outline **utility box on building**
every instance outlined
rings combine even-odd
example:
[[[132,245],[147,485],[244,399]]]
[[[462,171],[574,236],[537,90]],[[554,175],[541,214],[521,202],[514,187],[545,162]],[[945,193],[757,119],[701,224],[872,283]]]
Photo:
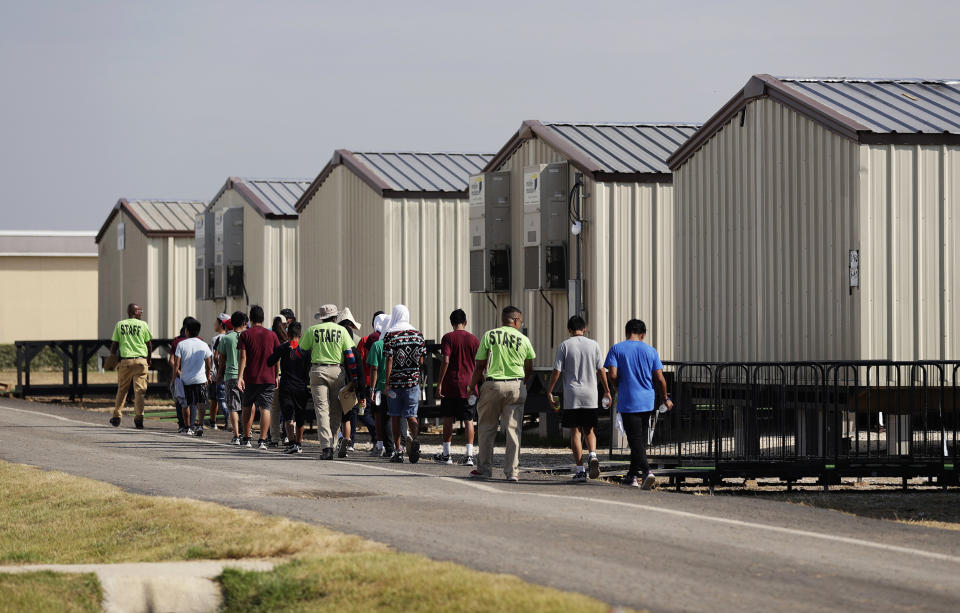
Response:
[[[565,289],[567,284],[567,249],[570,220],[568,197],[568,163],[553,163],[524,168],[523,188],[524,196],[523,209],[524,289]]]
[[[195,252],[196,256],[195,289],[197,299],[203,300],[212,298],[214,294],[214,258],[215,236],[215,221],[213,212],[198,214],[195,220]]]
[[[510,290],[510,264],[509,247],[511,240],[510,201],[510,172],[491,172],[469,177],[470,282],[470,292],[506,292]]]
[[[214,263],[215,293],[215,298],[243,296],[243,209],[239,207],[220,210],[215,212],[215,259]]]

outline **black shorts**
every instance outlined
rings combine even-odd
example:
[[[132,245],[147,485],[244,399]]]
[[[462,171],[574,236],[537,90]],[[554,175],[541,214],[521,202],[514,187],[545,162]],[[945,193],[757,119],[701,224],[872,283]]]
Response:
[[[563,410],[561,416],[561,426],[564,428],[578,428],[586,430],[591,428],[596,429],[598,424],[599,409],[591,408],[580,408],[576,409]]]
[[[207,384],[193,384],[189,385],[184,385],[184,396],[187,406],[196,406],[205,403],[207,400]]]
[[[442,417],[449,417],[471,421],[476,418],[476,405],[469,405],[466,398],[446,397],[442,397],[440,405],[440,412]]]
[[[297,391],[291,391],[280,389],[278,399],[283,421],[296,421],[298,426],[303,425],[306,421],[309,396],[307,390]]]
[[[243,393],[242,406],[247,408],[255,404],[260,411],[266,410],[269,411],[272,407],[276,386],[272,384],[247,384]]]

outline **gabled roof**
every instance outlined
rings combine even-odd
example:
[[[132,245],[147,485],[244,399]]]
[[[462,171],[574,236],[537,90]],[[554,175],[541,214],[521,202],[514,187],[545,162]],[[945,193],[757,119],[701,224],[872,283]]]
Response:
[[[96,233],[89,231],[0,231],[0,256],[60,256],[83,257],[96,257],[98,253],[95,239]]]
[[[689,123],[592,123],[546,122],[527,120],[510,140],[503,146],[486,167],[484,171],[494,171],[527,140],[538,137],[565,157],[577,168],[597,181],[630,181],[643,182],[672,180],[666,159],[699,128],[699,124]]]
[[[223,186],[214,197],[207,208],[213,207],[224,192],[231,188],[237,191],[246,202],[263,217],[270,219],[296,219],[298,215],[294,205],[310,185],[309,179],[253,179],[233,177],[229,177]]]
[[[960,80],[906,79],[814,78],[776,77],[761,73],[752,77],[743,88],[709,119],[695,135],[674,153],[668,161],[671,168],[676,169],[750,102],[763,97],[772,98],[831,130],[861,143],[960,144]]]
[[[382,197],[443,197],[466,198],[469,176],[480,172],[491,158],[491,154],[459,153],[392,152],[354,152],[344,149],[338,149],[297,203],[296,210],[301,212],[332,171],[341,164],[348,168]]]
[[[113,208],[96,236],[95,242],[99,243],[111,222],[121,209],[125,211],[144,234],[149,237],[194,237],[194,220],[197,214],[204,210],[206,202],[200,201],[138,200],[128,200],[121,198]]]

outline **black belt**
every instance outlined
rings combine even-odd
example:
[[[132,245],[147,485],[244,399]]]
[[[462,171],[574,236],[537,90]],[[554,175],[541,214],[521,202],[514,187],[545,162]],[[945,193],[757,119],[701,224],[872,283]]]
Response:
[[[487,377],[485,381],[507,382],[516,381],[520,381],[524,380],[522,378],[500,379],[495,379]]]
[[[122,360],[141,359],[146,359],[146,356],[132,356],[130,357],[121,357],[118,359]]]
[[[314,366],[340,366],[340,363],[313,363]]]

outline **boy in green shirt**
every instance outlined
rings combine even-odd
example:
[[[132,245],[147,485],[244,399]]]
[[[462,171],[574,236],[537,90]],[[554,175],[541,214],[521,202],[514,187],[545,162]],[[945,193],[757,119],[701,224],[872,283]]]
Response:
[[[239,414],[242,402],[241,391],[238,386],[239,368],[239,360],[238,349],[239,335],[247,326],[247,315],[241,311],[235,311],[231,317],[232,330],[223,336],[218,343],[217,353],[218,381],[224,382],[225,400],[225,414],[233,432],[233,438],[230,445],[240,446],[241,442],[239,430]]]
[[[117,323],[112,335],[111,354],[119,357],[118,371],[118,389],[115,401],[115,409],[109,423],[115,427],[121,424],[122,408],[126,401],[131,382],[134,388],[135,428],[143,429],[144,398],[147,387],[147,376],[151,361],[152,347],[151,343],[152,337],[148,325],[142,321],[143,310],[142,306],[132,303],[127,306],[128,319],[122,320]]]
[[[522,312],[514,306],[508,306],[503,309],[501,317],[503,327],[487,331],[482,337],[476,356],[476,365],[468,389],[474,389],[481,381],[486,370],[486,380],[482,385],[478,407],[478,467],[469,473],[471,477],[488,478],[492,476],[492,462],[494,441],[499,423],[502,419],[507,440],[504,462],[504,474],[509,481],[518,481],[520,437],[527,382],[532,371],[532,361],[536,356],[529,339],[519,331],[522,325]]]

